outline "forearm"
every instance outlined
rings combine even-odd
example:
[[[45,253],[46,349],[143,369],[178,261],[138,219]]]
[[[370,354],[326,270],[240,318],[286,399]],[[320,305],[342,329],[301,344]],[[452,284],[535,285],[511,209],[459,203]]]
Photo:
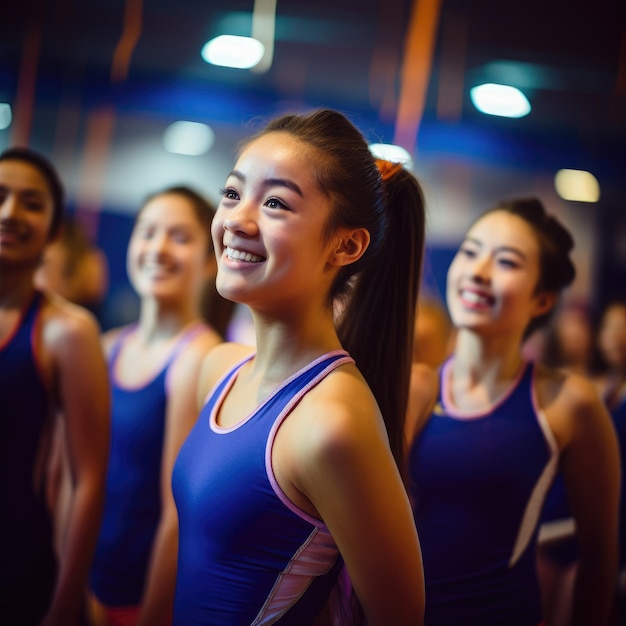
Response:
[[[178,530],[177,519],[163,519],[160,524],[154,541],[146,586],[142,602],[140,616],[136,626],[167,626],[171,624],[174,600],[177,562],[178,536]]]
[[[607,554],[603,556],[598,550],[598,553],[586,558],[581,558],[575,585],[572,613],[572,626],[587,626],[592,623],[602,626],[607,623],[614,592],[617,567],[615,556]]]
[[[91,564],[102,516],[104,497],[104,480],[93,479],[89,481],[83,480],[77,484],[73,495],[62,547],[62,553],[58,579],[51,607],[50,613],[66,616],[68,626],[78,622],[87,581],[88,572]]]

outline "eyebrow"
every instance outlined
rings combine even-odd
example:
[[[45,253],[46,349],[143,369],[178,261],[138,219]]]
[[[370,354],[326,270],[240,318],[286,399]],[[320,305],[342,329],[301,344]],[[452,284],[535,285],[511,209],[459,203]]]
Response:
[[[303,193],[299,186],[296,183],[289,179],[281,178],[270,178],[264,179],[263,184],[266,187],[278,186],[287,188],[293,191],[302,197],[303,197]],[[233,170],[229,173],[229,177],[232,176],[243,182],[246,180],[245,175],[241,172],[237,170]]]
[[[46,192],[35,188],[24,188],[16,190],[16,194],[17,193],[22,196],[35,196],[44,199],[50,195]],[[11,191],[11,187],[0,183],[0,191]]]
[[[526,260],[526,255],[522,251],[517,248],[510,246],[498,246],[496,249],[497,252],[506,252],[514,254],[524,260]],[[466,237],[463,242],[470,242],[482,247],[483,243],[477,239],[470,237]]]

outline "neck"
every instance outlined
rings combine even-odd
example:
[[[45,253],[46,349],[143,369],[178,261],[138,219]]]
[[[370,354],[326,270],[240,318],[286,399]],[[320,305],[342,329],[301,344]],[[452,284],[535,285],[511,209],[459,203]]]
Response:
[[[514,337],[502,337],[486,338],[466,330],[460,330],[457,336],[454,353],[453,370],[454,379],[469,379],[470,384],[483,384],[487,386],[498,386],[515,378],[523,362],[520,347],[520,341]]]
[[[36,268],[11,268],[9,272],[6,268],[0,267],[0,308],[22,308],[30,299],[34,291],[34,276]]]
[[[323,354],[342,348],[334,326],[332,312],[328,310],[313,312],[309,310],[300,314],[283,317],[279,319],[253,312],[256,340],[256,355],[253,369],[266,381],[277,382],[283,380]]]
[[[168,339],[178,334],[186,327],[193,322],[200,319],[201,317],[197,308],[189,304],[169,306],[151,299],[142,300],[140,315],[138,323],[138,333],[147,341],[163,339]]]

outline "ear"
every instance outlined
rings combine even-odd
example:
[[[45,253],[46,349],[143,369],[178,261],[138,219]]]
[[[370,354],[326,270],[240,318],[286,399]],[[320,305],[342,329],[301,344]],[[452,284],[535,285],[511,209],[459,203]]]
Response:
[[[352,264],[358,260],[364,254],[368,247],[370,242],[370,234],[368,230],[364,228],[345,230],[339,233],[335,241],[335,247],[329,256],[329,263],[331,266],[340,267]]]
[[[534,313],[533,317],[539,317],[547,313],[555,306],[557,298],[557,294],[552,292],[543,292],[538,294],[536,298],[536,304]]]

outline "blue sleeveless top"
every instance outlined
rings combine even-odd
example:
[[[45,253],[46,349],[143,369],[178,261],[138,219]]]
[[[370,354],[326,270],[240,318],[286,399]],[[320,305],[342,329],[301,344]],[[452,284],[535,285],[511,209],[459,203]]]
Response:
[[[9,602],[25,595],[31,601],[38,594],[51,594],[56,564],[53,548],[52,520],[45,501],[45,470],[47,457],[42,447],[44,435],[52,425],[53,405],[50,395],[43,381],[35,352],[35,335],[43,296],[37,292],[13,332],[0,346],[0,501],[2,508],[0,519],[0,598]]]
[[[535,571],[535,547],[540,509],[559,462],[557,444],[542,413],[535,407],[533,393],[533,364],[527,364],[507,394],[486,413],[461,412],[450,405],[446,373],[452,361],[442,367],[440,397],[432,415],[411,447],[409,458],[412,500],[423,556],[426,592],[425,622],[430,626],[459,625],[468,626],[537,626],[542,618],[539,589]]]
[[[229,371],[213,390],[196,424],[180,451],[173,471],[173,489],[179,516],[179,553],[174,615],[174,626],[258,626],[268,624],[287,626],[310,626],[325,603],[342,565],[335,542],[324,524],[296,507],[281,490],[274,476],[271,463],[272,447],[277,430],[305,394],[338,366],[353,361],[345,351],[335,351],[320,357],[284,382],[247,417],[231,428],[220,428],[216,421],[220,406],[232,386],[240,368],[250,357]]]
[[[133,326],[121,332],[111,350],[108,361],[112,396],[110,453],[106,486],[105,509],[90,576],[90,587],[95,596],[104,604],[111,606],[136,606],[141,602],[153,544],[161,514],[161,466],[168,394],[167,383],[170,366],[181,351],[205,325],[197,324],[180,337],[160,372],[148,383],[140,387],[126,387],[114,376],[118,356],[125,339],[137,327]]]

